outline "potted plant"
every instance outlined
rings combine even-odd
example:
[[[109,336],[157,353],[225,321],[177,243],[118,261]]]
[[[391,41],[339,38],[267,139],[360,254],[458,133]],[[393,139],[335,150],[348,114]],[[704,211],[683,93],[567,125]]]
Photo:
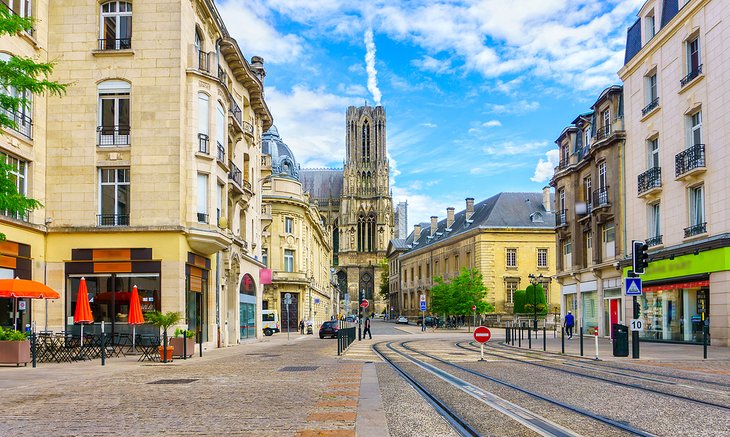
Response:
[[[186,352],[188,357],[192,357],[194,353],[195,342],[194,340],[195,332],[191,330],[184,330],[176,327],[174,334],[174,338],[170,338],[170,343],[174,348],[176,352],[175,356],[179,357],[183,357],[183,354]]]
[[[17,367],[21,363],[27,366],[27,364],[31,359],[30,343],[27,340],[25,333],[11,329],[0,329],[0,363],[7,364],[16,364]]]
[[[167,339],[167,332],[169,328],[178,323],[179,323],[182,318],[179,312],[171,312],[163,313],[157,311],[146,314],[146,320],[153,325],[163,329],[163,342],[159,347],[160,358],[163,362],[172,361],[172,357],[174,349],[172,346],[168,345],[166,349],[164,346]]]

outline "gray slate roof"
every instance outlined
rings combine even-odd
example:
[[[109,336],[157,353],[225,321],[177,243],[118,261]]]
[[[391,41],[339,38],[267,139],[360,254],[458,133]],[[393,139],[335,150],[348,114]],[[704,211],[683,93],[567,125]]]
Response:
[[[471,217],[469,224],[465,218],[465,209],[456,213],[449,232],[446,228],[446,219],[440,220],[434,237],[430,238],[430,223],[421,223],[421,236],[415,243],[413,239],[414,235],[412,231],[406,239],[405,244],[411,246],[409,252],[452,238],[475,228],[522,228],[553,229],[555,225],[555,212],[546,211],[542,203],[542,192],[531,193],[500,193],[474,205],[474,213]],[[554,195],[551,193],[551,206],[554,201]]]
[[[343,183],[343,170],[339,169],[301,169],[299,172],[299,178],[305,191],[309,192],[313,199],[323,200],[332,198],[339,199],[342,191]]]

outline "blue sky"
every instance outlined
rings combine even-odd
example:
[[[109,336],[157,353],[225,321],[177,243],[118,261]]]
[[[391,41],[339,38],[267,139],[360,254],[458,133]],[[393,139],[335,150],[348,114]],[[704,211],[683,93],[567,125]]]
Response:
[[[391,182],[394,202],[409,201],[408,227],[419,221],[428,221],[431,214],[443,218],[448,205],[463,210],[465,196],[481,200],[502,191],[540,191],[547,183],[558,158],[554,141],[566,125],[588,109],[603,88],[620,82],[616,74],[622,64],[626,29],[635,19],[643,0],[440,0],[377,0],[362,2],[331,0],[215,0],[230,32],[238,41],[245,56],[263,55],[267,72],[265,83],[266,99],[280,133],[302,167],[341,167],[344,158],[345,110],[348,105],[383,104],[387,114],[387,138],[391,164]]]

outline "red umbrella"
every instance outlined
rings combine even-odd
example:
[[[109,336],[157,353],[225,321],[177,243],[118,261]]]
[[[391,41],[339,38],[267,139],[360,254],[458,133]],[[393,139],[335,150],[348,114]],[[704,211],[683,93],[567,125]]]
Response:
[[[15,301],[14,307],[14,318],[15,322],[14,329],[17,329],[17,319],[15,316],[17,313],[17,298],[45,299],[56,299],[60,298],[60,294],[56,291],[41,283],[36,281],[14,278],[16,279],[0,279],[0,298],[13,298]]]
[[[140,301],[138,293],[138,289],[135,284],[131,295],[128,318],[128,324],[132,325],[133,329],[132,343],[132,350],[136,350],[135,349],[136,325],[145,323]]]
[[[84,324],[91,323],[93,322],[93,316],[92,316],[89,302],[86,281],[83,276],[80,280],[75,311],[74,314],[74,324],[81,324],[81,338],[80,336],[81,346],[83,346],[83,328]]]

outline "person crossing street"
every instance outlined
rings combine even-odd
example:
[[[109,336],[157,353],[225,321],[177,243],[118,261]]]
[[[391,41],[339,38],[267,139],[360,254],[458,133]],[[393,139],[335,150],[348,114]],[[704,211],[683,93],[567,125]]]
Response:
[[[364,339],[366,333],[369,337],[369,339],[372,339],[371,328],[370,329],[371,323],[370,317],[366,317],[364,321],[364,330],[362,335]]]
[[[566,335],[568,335],[568,339],[572,339],[573,334],[574,320],[574,316],[573,316],[571,311],[568,311],[568,312],[565,317],[564,325],[566,330]]]

